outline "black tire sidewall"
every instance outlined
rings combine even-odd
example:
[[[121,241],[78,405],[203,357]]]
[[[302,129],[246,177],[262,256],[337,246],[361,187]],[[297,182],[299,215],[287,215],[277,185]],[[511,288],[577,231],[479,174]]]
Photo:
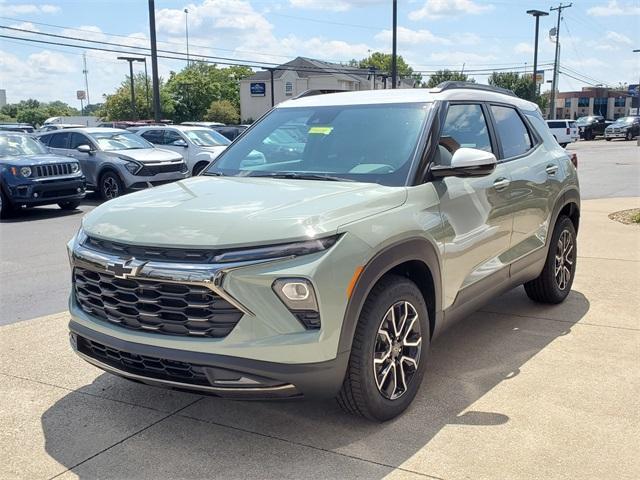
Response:
[[[577,237],[574,225],[568,217],[562,216],[557,223],[552,236],[544,272],[547,277],[545,280],[550,285],[554,303],[559,303],[564,300],[571,290],[575,276],[577,265]],[[574,263],[569,282],[566,288],[562,291],[558,286],[555,277],[555,255],[557,246],[561,233],[566,230],[571,233],[574,247]]]
[[[426,367],[430,333],[427,307],[423,297],[417,286],[409,280],[401,277],[394,277],[386,279],[389,283],[386,288],[367,299],[360,318],[358,329],[362,329],[363,346],[360,361],[363,366],[361,382],[361,386],[368,405],[369,416],[382,421],[391,419],[403,412],[415,398],[423,379]],[[397,302],[404,300],[410,302],[418,312],[422,336],[422,344],[418,369],[408,386],[407,391],[396,400],[388,400],[378,390],[373,370],[373,352],[378,329],[381,322],[389,308]]]
[[[78,208],[81,202],[77,200],[72,200],[68,201],[64,201],[58,202],[58,205],[61,209],[66,210],[74,210]]]

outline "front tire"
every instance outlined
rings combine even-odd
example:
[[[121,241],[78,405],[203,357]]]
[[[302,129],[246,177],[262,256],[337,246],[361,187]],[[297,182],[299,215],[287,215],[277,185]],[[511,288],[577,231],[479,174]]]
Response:
[[[201,162],[197,164],[196,164],[193,169],[192,172],[192,176],[196,176],[200,174],[209,164],[209,162]]]
[[[525,291],[531,300],[541,303],[554,304],[562,303],[569,294],[575,275],[577,255],[576,232],[572,222],[567,216],[560,216],[554,229],[545,265],[539,277],[524,284]]]
[[[78,199],[73,201],[66,201],[58,202],[58,206],[63,210],[76,210],[80,204],[81,203]]]
[[[15,214],[15,209],[3,192],[0,186],[0,218],[6,218],[10,217],[14,212]]]
[[[115,198],[124,194],[125,193],[123,184],[119,177],[115,172],[111,171],[107,171],[101,175],[99,183],[99,188],[101,196],[104,200],[109,200]]]
[[[633,134],[629,129],[626,134],[625,136],[625,140],[629,141],[633,140],[634,136]]]
[[[385,275],[371,291],[362,309],[354,337],[349,364],[342,388],[337,397],[338,403],[346,412],[363,416],[374,421],[386,421],[399,415],[410,405],[417,393],[423,378],[426,366],[426,356],[430,339],[428,312],[424,298],[415,283],[404,277],[395,275]]]
[[[568,144],[569,143],[562,143],[559,145],[563,148],[566,148]]]

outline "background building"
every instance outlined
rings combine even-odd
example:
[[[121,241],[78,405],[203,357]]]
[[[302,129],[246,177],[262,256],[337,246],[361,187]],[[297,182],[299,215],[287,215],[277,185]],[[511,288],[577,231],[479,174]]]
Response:
[[[358,68],[302,57],[298,57],[291,61],[274,68],[273,76],[274,80],[274,105],[294,97],[308,90],[369,90],[374,88],[374,77],[376,89],[391,88],[391,80],[380,73],[374,74]],[[249,77],[240,81],[240,95],[241,117],[242,121],[255,120],[264,114],[272,107],[271,94],[271,73],[267,71],[260,71]],[[398,88],[412,88],[414,84],[413,80],[403,79],[398,84]]]
[[[561,119],[574,119],[582,116],[593,115],[600,115],[610,120],[629,115],[632,105],[632,98],[627,91],[618,89],[613,89],[598,87],[584,87],[581,91],[565,92],[558,92],[556,100],[556,118]]]

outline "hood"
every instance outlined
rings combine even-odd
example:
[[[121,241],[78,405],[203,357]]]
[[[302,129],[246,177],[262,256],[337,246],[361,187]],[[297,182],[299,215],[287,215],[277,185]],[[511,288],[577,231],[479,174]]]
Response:
[[[291,240],[306,239],[336,233],[339,226],[391,209],[404,203],[407,194],[405,187],[387,187],[369,183],[271,179],[243,177],[213,177],[200,176],[120,197],[103,204],[85,216],[82,226],[87,234],[115,241],[152,246],[223,247],[273,244]]]
[[[12,156],[0,156],[3,163],[19,166],[30,166],[50,164],[69,163],[78,163],[76,159],[69,156],[58,155],[46,153],[46,154]]]
[[[225,145],[219,145],[217,146],[203,146],[198,148],[202,149],[202,150],[207,152],[211,152],[215,153],[216,157],[218,155],[228,147]]]
[[[162,162],[180,160],[183,158],[180,154],[169,150],[165,150],[158,148],[146,148],[144,149],[139,149],[117,150],[102,152],[112,156],[122,157],[143,163],[156,162]]]

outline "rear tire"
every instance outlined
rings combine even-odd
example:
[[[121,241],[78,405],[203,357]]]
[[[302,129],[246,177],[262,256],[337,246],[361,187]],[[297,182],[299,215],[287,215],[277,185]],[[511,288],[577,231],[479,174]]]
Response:
[[[625,136],[625,140],[629,141],[633,140],[634,136],[633,134],[629,129],[626,134]]]
[[[58,206],[63,210],[76,210],[80,204],[81,203],[78,199],[73,201],[66,201],[58,202]]]
[[[101,197],[105,200],[109,200],[115,198],[124,194],[125,190],[122,182],[119,177],[115,172],[109,170],[100,175],[99,185],[99,189]]]
[[[541,303],[558,304],[565,300],[571,289],[575,274],[577,255],[576,232],[572,222],[567,216],[560,216],[557,221],[552,235],[545,265],[538,278],[524,284],[525,291],[531,300]]]
[[[344,411],[378,421],[386,421],[399,415],[410,405],[417,393],[424,375],[430,335],[427,306],[421,292],[413,282],[403,276],[385,275],[371,291],[362,309],[355,332],[347,371],[342,388],[337,397],[337,402]]]
[[[606,141],[610,141],[613,139],[611,138],[605,138]]]

